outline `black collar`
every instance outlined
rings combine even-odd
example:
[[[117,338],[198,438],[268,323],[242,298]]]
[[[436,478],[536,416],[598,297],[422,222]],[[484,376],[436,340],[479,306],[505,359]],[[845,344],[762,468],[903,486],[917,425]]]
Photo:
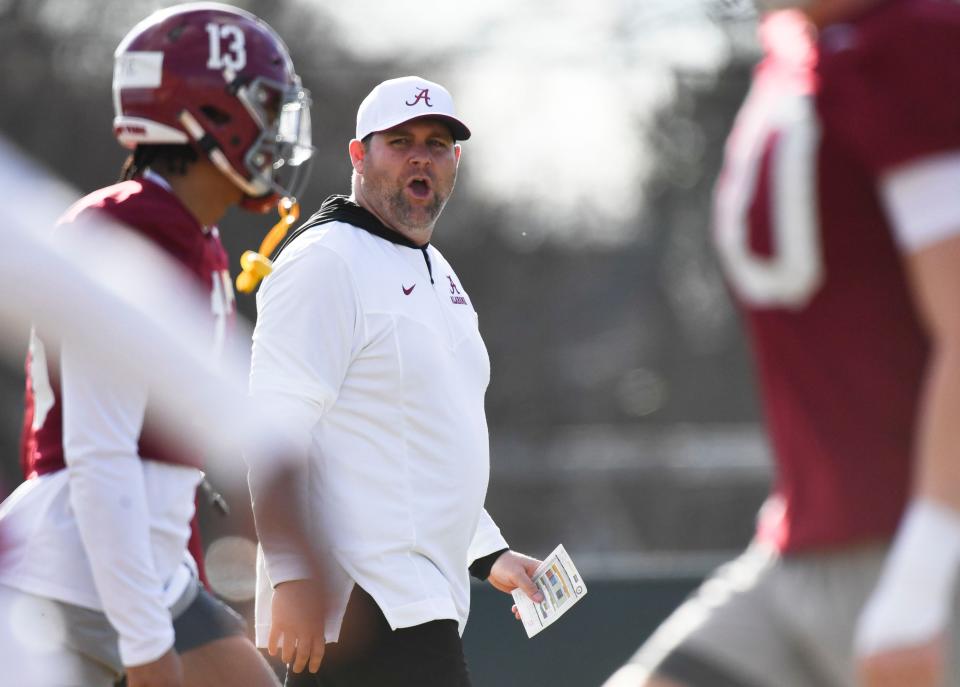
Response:
[[[344,195],[332,195],[325,200],[318,211],[287,237],[274,256],[274,260],[286,246],[302,233],[311,228],[323,224],[333,222],[343,222],[362,229],[376,236],[396,244],[426,252],[429,243],[418,245],[398,232],[386,226],[372,213]]]

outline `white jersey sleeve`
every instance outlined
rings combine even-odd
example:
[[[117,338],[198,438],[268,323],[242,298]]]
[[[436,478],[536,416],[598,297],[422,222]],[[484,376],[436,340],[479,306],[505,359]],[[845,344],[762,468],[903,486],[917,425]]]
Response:
[[[253,339],[250,392],[259,404],[281,414],[289,424],[294,451],[303,461],[294,467],[304,478],[298,481],[298,493],[290,495],[290,504],[310,527],[320,527],[316,506],[310,498],[309,475],[312,468],[308,457],[313,427],[333,404],[359,344],[362,324],[359,301],[350,271],[341,257],[315,240],[315,236],[305,235],[287,249],[271,275],[265,280],[257,298],[258,314]],[[259,532],[264,562],[271,587],[285,581],[309,576],[308,562],[294,541],[282,541],[279,533]],[[255,500],[265,478],[251,470],[249,477],[251,491]]]
[[[107,381],[98,366],[89,363],[80,347],[64,342],[61,355],[64,453],[69,476],[70,502],[104,612],[118,633],[121,658],[125,665],[138,665],[158,659],[173,645],[174,633],[170,614],[164,603],[162,581],[155,570],[143,467],[137,449],[147,398],[146,384],[129,376],[111,375]]]
[[[893,169],[881,179],[880,190],[895,230],[897,242],[903,252],[912,253],[945,239],[960,234],[960,167],[960,150],[946,153],[912,162]]]
[[[502,549],[509,548],[507,543],[500,530],[485,508],[481,510],[476,532],[468,549],[468,564],[482,557]]]

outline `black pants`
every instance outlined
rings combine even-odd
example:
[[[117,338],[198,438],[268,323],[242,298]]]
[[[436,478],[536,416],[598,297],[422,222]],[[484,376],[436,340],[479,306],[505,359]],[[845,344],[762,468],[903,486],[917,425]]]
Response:
[[[285,687],[471,687],[456,620],[437,620],[412,627],[392,630],[373,598],[356,585],[350,597],[338,642],[327,645],[321,669],[317,674],[287,672]]]

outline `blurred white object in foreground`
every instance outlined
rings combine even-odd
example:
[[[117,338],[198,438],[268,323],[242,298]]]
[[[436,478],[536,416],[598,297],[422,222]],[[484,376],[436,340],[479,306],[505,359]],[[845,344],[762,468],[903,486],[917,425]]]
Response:
[[[109,224],[107,220],[79,231],[53,231],[57,218],[78,196],[50,177],[0,137],[0,182],[10,195],[0,209],[0,226],[4,226],[6,276],[10,297],[0,300],[0,357],[11,357],[18,364],[31,322],[53,337],[67,337],[104,371],[104,384],[110,383],[110,377],[138,376],[150,389],[150,402],[169,438],[205,455],[205,468],[225,487],[241,487],[249,469],[270,474],[254,482],[262,486],[253,496],[257,531],[272,530],[271,541],[312,558],[315,531],[308,537],[299,523],[308,521],[298,515],[304,506],[291,496],[290,481],[295,478],[284,468],[300,448],[290,441],[282,419],[270,409],[256,406],[246,393],[250,337],[238,333],[239,326],[226,332],[214,351],[210,343],[210,295],[197,292],[165,253],[127,230]]]
[[[161,251],[131,232],[109,224],[105,221],[82,231],[53,232],[57,218],[78,196],[43,172],[4,141],[0,139],[0,181],[9,192],[8,199],[0,208],[6,250],[5,273],[11,296],[0,301],[0,355],[19,359],[31,321],[44,331],[84,346],[108,374],[141,377],[151,388],[151,406],[155,401],[171,433],[209,453],[207,467],[223,473],[222,478],[243,479],[244,470],[237,470],[241,450],[254,460],[266,450],[273,460],[282,452],[282,430],[260,410],[255,410],[246,395],[248,339],[235,329],[224,336],[222,351],[211,350],[209,297],[199,293],[181,275],[181,269]]]

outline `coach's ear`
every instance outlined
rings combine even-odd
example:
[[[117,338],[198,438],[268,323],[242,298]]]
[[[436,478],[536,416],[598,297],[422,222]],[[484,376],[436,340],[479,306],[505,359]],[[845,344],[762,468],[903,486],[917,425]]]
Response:
[[[352,165],[355,171],[360,174],[364,173],[363,169],[365,160],[366,148],[362,141],[354,139],[350,141],[348,149]]]

